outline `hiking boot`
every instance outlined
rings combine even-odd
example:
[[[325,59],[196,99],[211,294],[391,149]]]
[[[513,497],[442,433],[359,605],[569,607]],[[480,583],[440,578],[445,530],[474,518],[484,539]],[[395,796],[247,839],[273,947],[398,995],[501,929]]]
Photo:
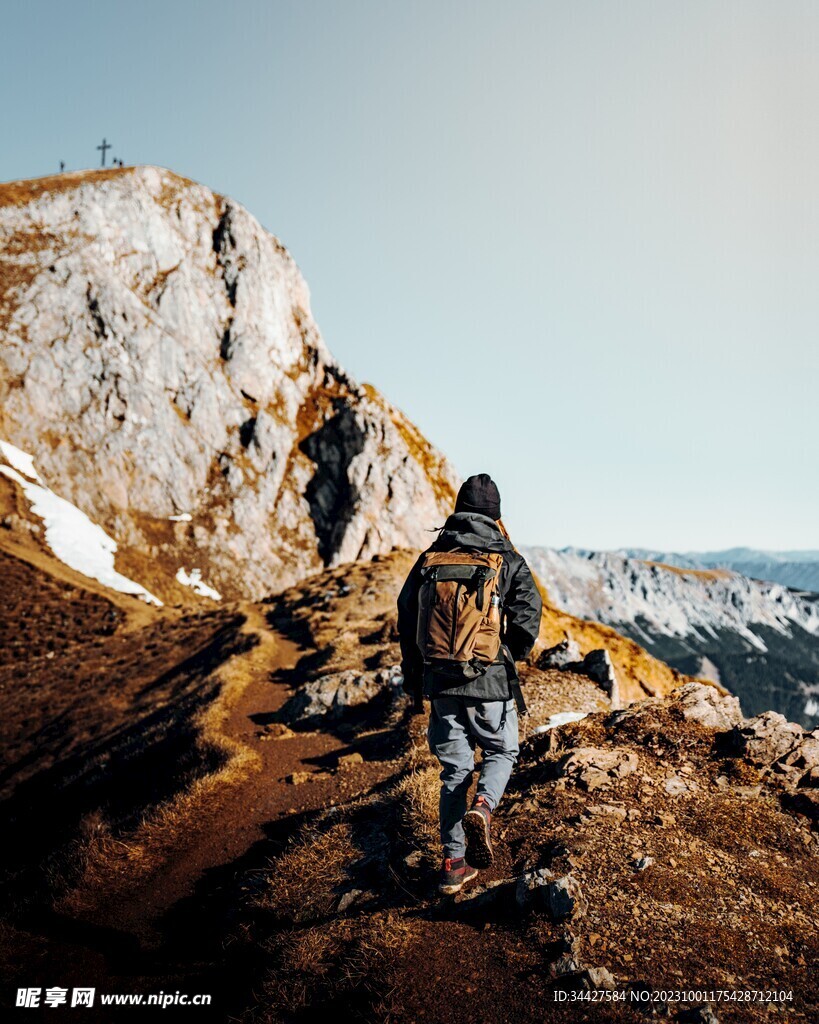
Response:
[[[480,868],[488,868],[493,862],[493,852],[490,838],[491,812],[489,804],[483,796],[478,795],[472,807],[464,817],[462,823],[466,839],[467,849],[467,856],[470,862]]]
[[[448,895],[458,893],[465,883],[477,877],[479,871],[469,865],[464,858],[451,859],[446,857],[443,862],[438,889],[440,893]]]

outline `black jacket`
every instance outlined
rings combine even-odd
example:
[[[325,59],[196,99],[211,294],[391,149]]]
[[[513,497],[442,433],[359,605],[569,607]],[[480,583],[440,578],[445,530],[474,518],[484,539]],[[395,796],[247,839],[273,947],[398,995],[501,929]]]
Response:
[[[417,561],[406,580],[398,599],[398,620],[405,691],[411,693],[422,683],[425,696],[448,695],[472,696],[485,700],[503,700],[511,698],[510,681],[518,679],[514,661],[525,658],[537,639],[541,619],[542,601],[527,563],[502,534],[494,520],[476,513],[461,512],[449,516],[442,531],[428,550],[435,551],[463,550],[501,553],[504,559],[499,583],[503,616],[500,651],[497,660],[477,679],[462,682],[443,677],[425,669],[416,638],[421,557]]]

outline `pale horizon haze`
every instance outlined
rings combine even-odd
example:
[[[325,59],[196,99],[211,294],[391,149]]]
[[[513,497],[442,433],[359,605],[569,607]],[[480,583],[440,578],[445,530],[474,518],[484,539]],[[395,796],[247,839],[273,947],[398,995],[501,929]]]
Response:
[[[126,163],[163,165],[240,201],[291,250],[309,283],[314,313],[329,349],[356,379],[371,382],[451,458],[461,476],[487,470],[501,487],[504,517],[516,542],[560,547],[713,550],[743,545],[766,549],[819,548],[819,418],[816,392],[819,381],[819,7],[813,3],[710,0],[615,2],[321,2],[146,0],[138,4],[34,1],[4,10],[0,181],[98,165],[103,135]]]

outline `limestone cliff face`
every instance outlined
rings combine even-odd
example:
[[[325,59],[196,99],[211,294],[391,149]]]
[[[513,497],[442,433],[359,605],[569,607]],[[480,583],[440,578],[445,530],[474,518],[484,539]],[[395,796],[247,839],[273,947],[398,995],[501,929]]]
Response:
[[[449,463],[374,388],[354,383],[327,351],[311,314],[307,287],[289,252],[240,205],[160,168],[142,167],[80,174],[0,186],[0,435],[34,456],[45,483],[105,527],[122,545],[163,561],[169,569],[197,562],[224,594],[257,597],[327,565],[384,552],[396,545],[421,546],[452,505],[457,479]]]

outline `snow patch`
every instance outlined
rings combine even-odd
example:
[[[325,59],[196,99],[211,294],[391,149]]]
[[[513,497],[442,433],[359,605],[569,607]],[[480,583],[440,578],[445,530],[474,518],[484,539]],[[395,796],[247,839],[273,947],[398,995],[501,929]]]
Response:
[[[809,698],[805,705],[804,714],[807,716],[819,716],[819,700],[813,698]]]
[[[180,513],[182,514],[172,515],[168,517],[169,521],[178,522],[190,522],[192,519],[192,515],[189,513]]]
[[[179,583],[192,589],[200,596],[208,597],[216,601],[221,601],[221,594],[202,580],[201,570],[197,568],[193,568],[188,574],[183,567],[180,567],[176,575],[176,579]]]
[[[42,483],[34,465],[34,460],[32,456],[27,454],[8,442],[4,441],[0,441],[0,451],[10,465],[21,474],[25,477],[38,483]]]
[[[3,456],[10,462],[15,458],[23,469],[0,466],[0,472],[20,485],[30,505],[32,512],[43,520],[45,525],[45,539],[55,556],[66,565],[118,592],[133,595],[157,606],[162,606],[162,602],[139,584],[114,570],[114,560],[117,544],[101,527],[94,523],[79,509],[47,488],[31,481],[40,479],[35,470],[32,457],[1,441]],[[10,458],[8,449],[13,449]]]
[[[536,727],[533,731],[534,734],[544,733],[563,725],[582,720],[589,714],[586,712],[580,712],[567,711],[556,713],[550,716],[546,723]]]

